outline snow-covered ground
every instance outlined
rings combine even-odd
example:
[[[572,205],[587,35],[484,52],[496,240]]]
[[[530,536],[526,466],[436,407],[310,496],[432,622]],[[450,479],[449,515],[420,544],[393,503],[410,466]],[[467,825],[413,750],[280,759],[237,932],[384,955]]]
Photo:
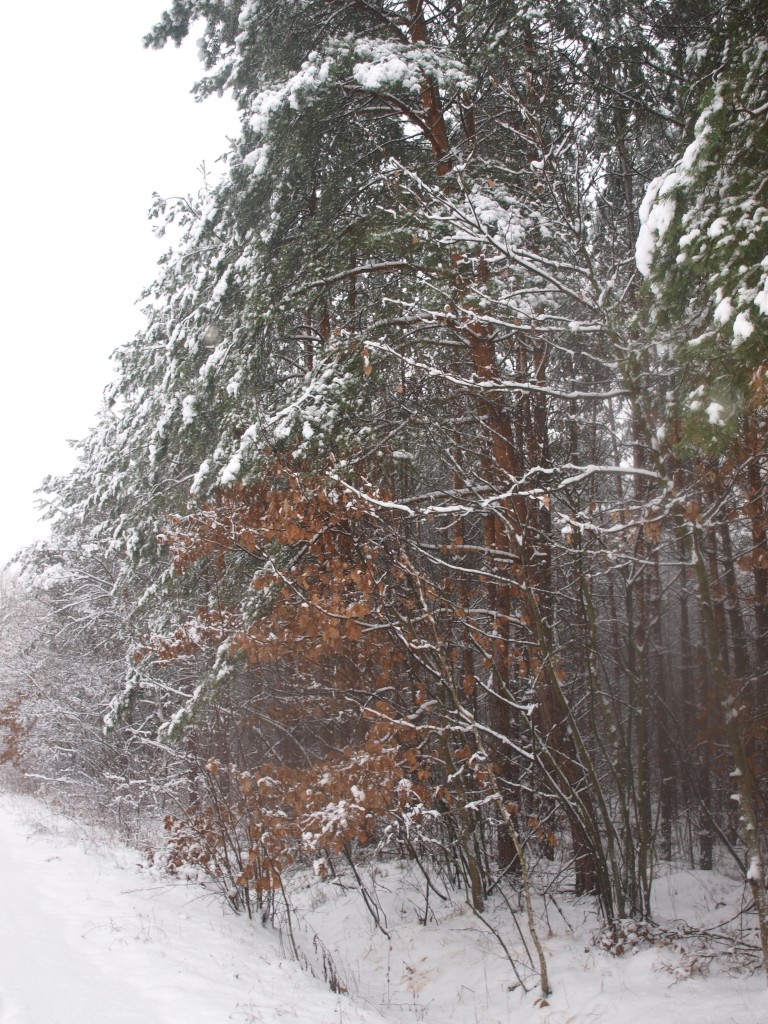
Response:
[[[378,926],[351,883],[305,876],[295,895],[294,932],[307,962],[350,993],[339,996],[288,958],[276,932],[230,913],[198,886],[164,879],[142,866],[140,854],[73,825],[31,800],[0,795],[0,1024],[278,1024],[367,1024],[410,1021],[443,1024],[768,1024],[768,990],[763,973],[744,970],[741,942],[754,939],[727,920],[739,909],[744,887],[734,879],[697,872],[676,872],[657,881],[655,917],[668,938],[653,945],[627,934],[625,953],[617,957],[594,941],[600,930],[589,902],[559,899],[537,906],[554,992],[541,1003],[534,975],[524,967],[523,924],[518,931],[508,910],[490,907],[488,920],[501,934],[529,991],[525,992],[497,941],[485,925],[452,899],[429,896],[396,865],[378,866],[364,881],[379,914]],[[707,932],[674,936],[674,925],[684,920]]]
[[[493,933],[456,900],[441,901],[432,894],[426,915],[424,889],[413,875],[410,883],[400,867],[383,865],[363,880],[380,907],[380,921],[389,938],[376,926],[357,894],[326,881],[325,890],[310,881],[294,898],[294,933],[308,940],[316,932],[323,941],[322,951],[344,985],[365,1005],[384,1008],[388,1018],[432,1024],[768,1024],[768,988],[764,974],[756,969],[755,932],[744,932],[736,916],[744,898],[744,884],[722,875],[691,871],[674,872],[656,881],[652,935],[626,922],[626,937],[609,949],[603,947],[603,933],[592,899],[575,900],[566,896],[536,901],[538,929],[546,955],[552,992],[544,1003],[522,939],[534,953],[521,907],[516,927],[508,908],[501,903],[487,908],[483,918],[500,935],[516,964],[517,975]]]
[[[358,1008],[282,956],[278,938],[258,925],[231,914],[197,888],[179,883],[164,885],[137,867],[138,855],[123,847],[100,845],[86,849],[76,831],[66,829],[66,822],[30,801],[4,796],[0,798],[0,1024],[221,1024],[232,1021],[242,1024],[374,1024],[381,1016]]]

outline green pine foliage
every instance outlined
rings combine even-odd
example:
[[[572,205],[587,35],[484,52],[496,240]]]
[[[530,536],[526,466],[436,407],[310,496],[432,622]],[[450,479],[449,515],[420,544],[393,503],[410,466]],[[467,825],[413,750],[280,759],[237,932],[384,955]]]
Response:
[[[669,341],[671,361],[679,368],[671,412],[681,419],[683,436],[694,443],[719,446],[739,432],[744,416],[765,406],[763,378],[768,347],[768,197],[764,169],[768,152],[768,38],[758,25],[739,15],[730,34],[694,56],[690,68],[708,85],[689,145],[673,169],[652,182],[641,213],[644,223],[639,243],[641,268],[649,277],[653,323]],[[716,67],[711,76],[703,73],[713,62],[712,49],[719,44]]]

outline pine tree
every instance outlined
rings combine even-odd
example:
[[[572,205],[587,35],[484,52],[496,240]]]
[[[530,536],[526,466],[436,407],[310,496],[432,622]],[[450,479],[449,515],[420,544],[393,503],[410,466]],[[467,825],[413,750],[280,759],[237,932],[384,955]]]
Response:
[[[764,114],[768,100],[768,51],[763,4],[736,4],[725,34],[715,33],[692,61],[706,87],[688,148],[671,169],[651,183],[641,213],[643,224],[638,243],[638,265],[649,278],[650,314],[669,366],[668,419],[671,429],[662,442],[675,473],[677,515],[701,601],[703,643],[709,657],[711,678],[734,765],[735,795],[746,848],[746,873],[758,914],[764,958],[768,964],[768,928],[766,924],[763,807],[759,796],[765,773],[754,743],[764,716],[766,620],[765,449],[766,407],[764,383],[768,318],[768,211],[763,203],[768,136]]]

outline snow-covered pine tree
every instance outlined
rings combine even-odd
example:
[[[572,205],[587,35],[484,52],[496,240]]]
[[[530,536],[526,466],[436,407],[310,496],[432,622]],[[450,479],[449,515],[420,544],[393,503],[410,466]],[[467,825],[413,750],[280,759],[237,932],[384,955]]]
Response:
[[[734,790],[746,853],[746,874],[758,913],[763,953],[768,970],[768,932],[765,897],[765,807],[761,792],[766,768],[763,757],[768,610],[768,548],[766,544],[766,360],[768,353],[768,212],[765,192],[768,145],[768,44],[763,3],[731,4],[724,32],[715,32],[691,57],[691,69],[701,83],[700,104],[689,144],[679,160],[650,184],[641,212],[642,225],[637,248],[638,266],[648,279],[650,315],[667,364],[666,428],[660,439],[676,483],[673,503],[702,611],[702,642],[709,657],[711,684],[734,764]]]

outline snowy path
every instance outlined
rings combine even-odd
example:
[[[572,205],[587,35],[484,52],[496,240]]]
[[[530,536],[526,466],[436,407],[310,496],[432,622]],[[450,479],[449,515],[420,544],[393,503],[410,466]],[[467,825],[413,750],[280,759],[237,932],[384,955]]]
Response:
[[[199,897],[199,890],[179,884],[162,886],[131,863],[131,852],[123,848],[87,851],[64,835],[43,828],[24,814],[28,803],[1,795],[0,800],[0,1024],[221,1024],[231,1021],[247,1024],[380,1024],[382,1017],[354,1007],[348,999],[334,995],[282,956],[274,937],[259,926],[227,913],[214,903]]]

